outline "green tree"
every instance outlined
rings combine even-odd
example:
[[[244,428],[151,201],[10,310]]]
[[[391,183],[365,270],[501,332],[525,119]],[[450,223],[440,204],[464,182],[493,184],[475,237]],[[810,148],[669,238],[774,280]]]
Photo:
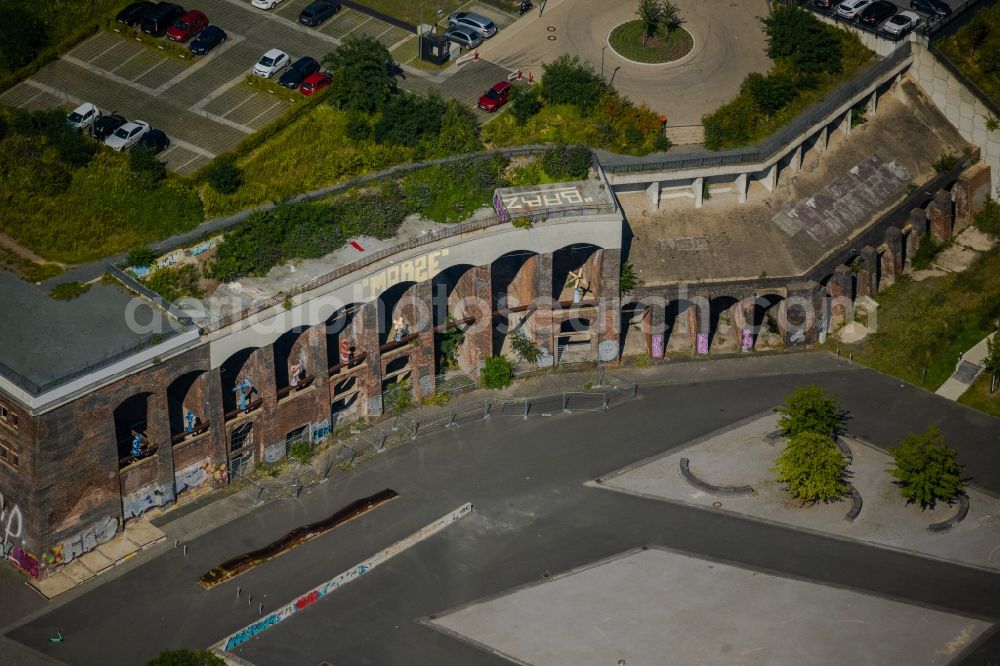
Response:
[[[457,353],[459,348],[465,340],[465,332],[458,325],[447,327],[443,332],[438,334],[437,350],[439,367],[444,368],[456,365],[457,361]],[[453,317],[449,315],[447,319],[449,324],[455,321]]]
[[[779,407],[777,411],[781,414],[778,423],[787,437],[793,437],[801,433],[808,432],[820,434],[826,437],[836,437],[844,418],[836,398],[829,395],[817,385],[797,388],[787,397],[785,406]]]
[[[154,262],[158,256],[157,252],[147,247],[139,247],[128,250],[126,262],[128,266],[148,266]]]
[[[541,355],[541,350],[533,341],[524,335],[521,331],[516,331],[511,338],[511,346],[521,359],[529,363],[535,363]]]
[[[165,651],[155,658],[146,662],[146,666],[225,666],[225,661],[210,652],[206,650],[199,650],[195,651],[191,650],[182,649],[178,650]]]
[[[505,388],[511,384],[513,380],[514,363],[503,355],[486,357],[483,366],[480,370],[480,382],[484,387],[494,389],[500,389]]]
[[[982,367],[995,379],[1000,376],[1000,333],[994,333],[987,343],[987,354]],[[993,388],[993,383],[991,383],[991,393]]]
[[[778,472],[778,481],[783,484],[793,496],[803,502],[828,502],[838,500],[847,493],[846,474],[847,462],[830,436],[817,432],[804,431],[788,437],[786,447],[779,456],[772,471]]]
[[[48,42],[48,32],[43,22],[36,16],[37,12],[30,11],[26,8],[15,6],[11,3],[0,4],[0,70],[13,71],[29,63]]]
[[[356,111],[351,111],[346,114],[344,122],[344,132],[345,136],[353,141],[363,141],[372,138],[372,126],[368,115],[364,113]]]
[[[766,115],[770,116],[781,110],[793,100],[798,93],[795,79],[790,75],[783,73],[772,73],[765,75],[758,73],[749,73],[742,83],[741,92],[748,94],[760,110]]]
[[[922,508],[934,507],[937,500],[949,500],[963,493],[966,481],[961,477],[964,467],[956,463],[957,451],[943,444],[943,436],[935,425],[930,425],[923,434],[910,433],[892,452],[894,460],[890,473],[896,479],[902,495],[910,503],[919,503]]]
[[[638,276],[632,263],[627,260],[621,264],[620,274],[619,290],[623,293],[628,293],[637,288],[641,287],[645,282]]]
[[[366,35],[360,38],[347,37],[335,51],[326,55],[322,61],[326,69],[333,74],[333,80],[329,88],[328,98],[332,104],[342,109],[372,113],[382,110],[397,91],[397,77],[402,72],[398,65],[393,61],[386,47],[372,37]]]
[[[449,99],[444,105],[444,109],[440,122],[440,135],[437,141],[437,155],[453,155],[481,151],[483,146],[480,136],[480,129],[478,121],[470,109],[454,99]]]
[[[569,104],[577,106],[586,114],[596,107],[608,89],[591,65],[580,61],[579,57],[564,54],[555,60],[543,65],[543,75],[541,81],[541,96],[545,103],[550,105]]]
[[[539,88],[536,86],[515,86],[510,95],[508,107],[511,113],[518,125],[524,125],[528,119],[535,115],[541,110],[542,106],[539,93]]]
[[[425,96],[407,92],[403,92],[390,98],[385,104],[382,114],[376,122],[373,129],[374,139],[380,143],[390,143],[414,147],[426,137],[436,140],[441,130],[441,122],[445,104],[437,93]]]
[[[663,0],[639,0],[638,7],[636,12],[643,24],[643,38],[642,42],[644,46],[648,38],[655,35],[664,18],[664,13],[665,9]]]
[[[767,53],[774,60],[787,60],[797,68],[804,72],[817,73],[821,72],[836,73],[842,69],[842,44],[835,28],[824,24],[811,13],[796,5],[782,5],[773,10],[770,15],[762,20],[768,44]]]
[[[213,189],[222,194],[231,194],[237,191],[242,183],[242,173],[232,156],[227,155],[218,158],[209,166],[205,173],[206,180]]]

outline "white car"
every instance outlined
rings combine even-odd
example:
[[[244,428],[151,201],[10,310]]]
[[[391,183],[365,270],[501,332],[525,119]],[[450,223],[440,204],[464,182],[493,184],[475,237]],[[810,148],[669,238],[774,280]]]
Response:
[[[919,15],[911,11],[901,11],[882,24],[882,29],[886,32],[897,36],[907,33],[916,26],[920,19]]]
[[[837,14],[841,17],[849,19],[853,19],[857,18],[859,14],[871,4],[872,4],[873,0],[846,0],[837,7]]]
[[[267,10],[272,9],[283,0],[252,0],[251,4],[255,7],[261,9]]]
[[[137,120],[126,123],[113,132],[105,141],[105,145],[119,152],[126,150],[139,141],[142,136],[150,130],[150,125],[143,121]]]
[[[257,76],[265,78],[269,78],[289,64],[290,60],[289,56],[284,52],[279,49],[271,49],[262,56],[253,68],[253,73]]]
[[[83,103],[67,116],[66,121],[69,126],[76,130],[81,131],[92,125],[95,121],[103,115],[100,109],[91,103]]]

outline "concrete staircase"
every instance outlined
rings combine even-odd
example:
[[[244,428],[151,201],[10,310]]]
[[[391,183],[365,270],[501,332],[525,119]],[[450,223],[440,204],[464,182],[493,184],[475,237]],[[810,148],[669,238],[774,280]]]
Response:
[[[672,126],[668,124],[666,131],[666,135],[673,145],[685,145],[702,144],[704,141],[704,129],[702,125],[684,125]]]

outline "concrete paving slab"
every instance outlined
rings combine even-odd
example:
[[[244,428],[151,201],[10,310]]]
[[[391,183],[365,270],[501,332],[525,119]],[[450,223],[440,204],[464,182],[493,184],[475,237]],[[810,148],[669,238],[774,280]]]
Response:
[[[987,252],[997,245],[997,241],[987,234],[974,227],[968,227],[959,234],[956,238],[956,243],[965,247],[981,252]]]
[[[120,536],[104,544],[98,546],[97,550],[110,560],[116,564],[134,554],[140,547],[138,544],[134,543],[126,537]]]
[[[778,666],[807,664],[946,664],[992,625],[988,622],[856,592],[793,579],[654,548],[612,558],[444,615],[430,624],[522,664],[538,666],[606,666],[612,664],[734,664]]]
[[[143,520],[135,522],[127,527],[125,531],[125,536],[131,541],[141,547],[144,547],[162,540],[166,538],[164,532],[150,523]]]
[[[60,572],[73,581],[74,585],[78,585],[94,577],[96,574],[84,565],[82,561],[78,559],[64,566]]]
[[[968,488],[970,507],[967,517],[956,527],[944,534],[929,533],[927,526],[947,519],[956,513],[958,507],[940,503],[933,509],[921,510],[919,506],[906,504],[888,472],[893,458],[882,451],[845,436],[854,457],[849,469],[850,480],[863,498],[863,510],[853,523],[844,518],[851,505],[848,501],[803,506],[780,486],[772,469],[785,444],[783,438],[769,444],[764,436],[776,430],[778,414],[770,413],[732,426],[694,441],[667,455],[644,461],[602,477],[601,482],[587,485],[658,499],[681,502],[733,512],[763,520],[827,534],[991,570],[1000,570],[1000,500],[974,488]],[[700,479],[718,486],[751,485],[755,491],[752,496],[717,497],[693,487],[679,474],[680,457],[689,458],[691,471]],[[884,446],[893,446],[896,442],[879,442]]]
[[[59,572],[42,580],[29,580],[28,584],[48,599],[51,599],[75,587],[78,583],[63,572]]]
[[[101,552],[97,550],[92,550],[80,557],[79,562],[94,575],[98,575],[115,565],[114,562]]]

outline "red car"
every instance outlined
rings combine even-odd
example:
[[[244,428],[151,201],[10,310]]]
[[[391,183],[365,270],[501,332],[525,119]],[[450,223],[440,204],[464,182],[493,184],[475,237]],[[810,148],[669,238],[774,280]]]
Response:
[[[496,84],[478,99],[478,108],[488,112],[494,112],[507,102],[513,85],[507,81],[503,81]]]
[[[209,24],[209,19],[205,14],[197,10],[193,10],[185,14],[174,23],[166,32],[166,37],[171,40],[177,42],[185,42],[196,35]]]
[[[328,86],[332,80],[332,76],[324,72],[316,72],[307,76],[299,87],[299,91],[304,95],[311,95]]]

